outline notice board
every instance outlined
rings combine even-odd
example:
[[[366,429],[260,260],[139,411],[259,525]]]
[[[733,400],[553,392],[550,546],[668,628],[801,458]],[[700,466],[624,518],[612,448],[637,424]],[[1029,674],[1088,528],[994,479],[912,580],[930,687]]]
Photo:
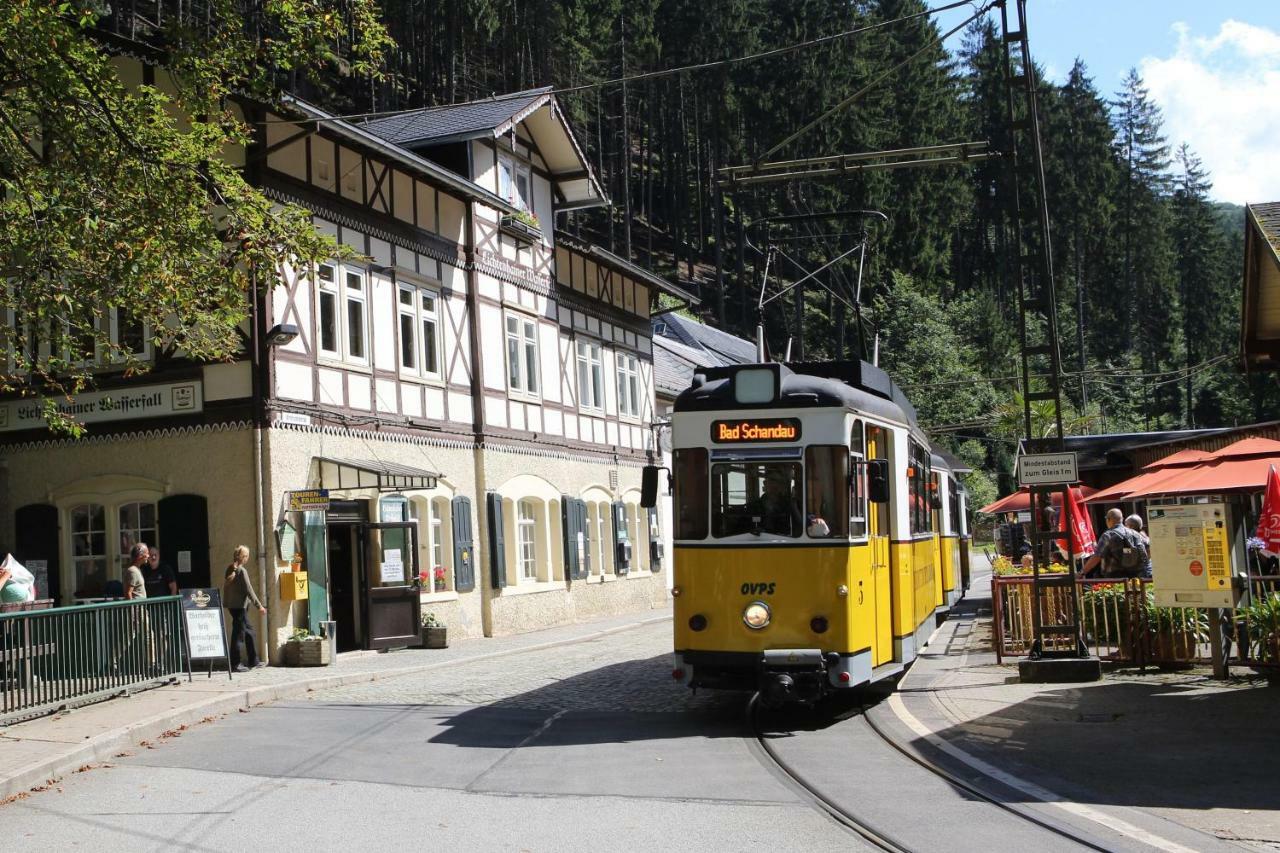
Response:
[[[212,661],[222,659],[227,665],[228,676],[231,676],[227,641],[222,612],[220,592],[217,588],[197,588],[180,590],[189,662],[201,660],[208,661],[210,676],[212,672]]]

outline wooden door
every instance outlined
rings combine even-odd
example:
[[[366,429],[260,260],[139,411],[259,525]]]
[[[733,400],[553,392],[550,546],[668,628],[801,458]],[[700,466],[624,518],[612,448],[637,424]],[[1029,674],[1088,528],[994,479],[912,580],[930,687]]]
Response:
[[[410,521],[358,525],[359,544],[358,550],[363,560],[362,583],[365,607],[365,648],[379,649],[416,644],[420,636],[420,591],[416,581],[419,575],[417,523]]]

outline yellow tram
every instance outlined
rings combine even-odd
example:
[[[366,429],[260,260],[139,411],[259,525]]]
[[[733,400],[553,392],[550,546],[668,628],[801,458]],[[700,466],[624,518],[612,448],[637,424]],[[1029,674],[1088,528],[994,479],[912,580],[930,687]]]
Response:
[[[863,361],[813,364],[755,364],[701,370],[675,403],[671,418],[675,677],[691,687],[759,689],[767,702],[815,701],[830,691],[851,688],[900,673],[929,641],[939,615],[963,596],[962,549],[966,551],[964,495],[951,460],[932,452],[908,401],[882,370]],[[644,502],[654,502],[659,468],[647,469]]]

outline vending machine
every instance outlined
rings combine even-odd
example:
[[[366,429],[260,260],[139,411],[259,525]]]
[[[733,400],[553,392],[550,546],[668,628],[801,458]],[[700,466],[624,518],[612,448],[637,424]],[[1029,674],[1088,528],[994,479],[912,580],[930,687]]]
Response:
[[[1218,502],[1150,506],[1148,523],[1156,605],[1165,607],[1235,608],[1239,603],[1246,584],[1235,579],[1245,574],[1243,515],[1231,504]]]

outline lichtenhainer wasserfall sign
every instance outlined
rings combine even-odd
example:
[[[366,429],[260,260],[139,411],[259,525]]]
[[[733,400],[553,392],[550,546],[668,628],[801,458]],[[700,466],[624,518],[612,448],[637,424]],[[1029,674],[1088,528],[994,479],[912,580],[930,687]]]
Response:
[[[155,385],[80,394],[67,399],[55,399],[58,412],[86,424],[201,412],[203,407],[202,383],[198,380],[166,385]],[[28,399],[0,403],[0,432],[46,428],[43,406],[44,401],[40,399]]]

